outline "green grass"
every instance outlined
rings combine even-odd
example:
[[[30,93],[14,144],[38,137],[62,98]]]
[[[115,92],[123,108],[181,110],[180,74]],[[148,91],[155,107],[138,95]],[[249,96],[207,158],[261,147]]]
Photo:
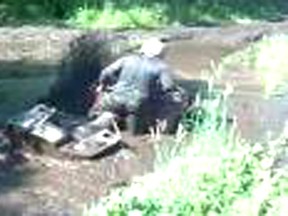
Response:
[[[137,28],[153,28],[160,27],[167,23],[167,21],[163,15],[161,8],[150,8],[136,7],[129,9],[116,9],[108,7],[104,10],[100,11],[96,9],[90,8],[80,8],[71,16],[67,22],[69,25],[76,26],[83,28],[89,28],[93,29],[98,28],[112,29],[121,28],[130,28],[128,29]]]
[[[251,145],[238,138],[233,127],[228,128],[225,121],[219,121],[219,111],[225,111],[223,105],[224,101],[218,97],[212,100],[202,102],[201,106],[210,113],[193,134],[182,129],[176,136],[170,145],[158,145],[155,167],[155,172],[133,180],[130,186],[113,191],[110,196],[101,199],[97,204],[93,204],[86,209],[83,216],[139,216],[205,216],[209,215],[214,216],[238,216],[282,215],[274,212],[285,211],[286,205],[288,184],[285,174],[271,169],[272,166],[282,153],[283,145],[287,146],[286,140],[287,134],[275,141],[268,142],[264,145]]]

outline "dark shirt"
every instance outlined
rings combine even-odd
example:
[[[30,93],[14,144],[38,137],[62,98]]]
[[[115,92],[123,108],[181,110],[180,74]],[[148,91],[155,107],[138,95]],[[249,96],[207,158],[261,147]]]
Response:
[[[174,85],[171,68],[166,64],[161,59],[156,57],[152,58],[147,57],[142,55],[132,55],[130,56],[122,57],[107,67],[103,70],[100,76],[100,83],[105,82],[105,80],[112,78],[116,76],[117,80],[116,84],[112,87],[112,91],[117,94],[117,93],[122,94],[128,97],[127,100],[133,100],[133,96],[135,100],[142,100],[148,98],[158,98],[162,94],[173,88]],[[129,95],[131,92],[131,98]]]

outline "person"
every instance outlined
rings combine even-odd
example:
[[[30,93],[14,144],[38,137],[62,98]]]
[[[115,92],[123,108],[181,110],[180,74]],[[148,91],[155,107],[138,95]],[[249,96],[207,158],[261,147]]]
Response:
[[[101,96],[96,106],[98,110],[106,111],[110,111],[119,115],[127,117],[128,130],[135,134],[144,132],[156,122],[157,114],[161,113],[161,107],[163,107],[163,99],[168,92],[172,91],[175,87],[174,77],[172,68],[168,64],[164,62],[163,57],[165,56],[166,48],[165,44],[157,38],[148,38],[142,45],[138,53],[122,57],[117,60],[103,69],[100,75],[97,93],[104,92]]]

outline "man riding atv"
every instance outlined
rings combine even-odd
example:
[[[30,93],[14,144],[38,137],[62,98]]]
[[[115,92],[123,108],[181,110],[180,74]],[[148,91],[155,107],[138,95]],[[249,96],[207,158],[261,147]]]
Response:
[[[175,97],[175,92],[180,93],[176,87],[173,77],[173,71],[163,60],[166,49],[165,44],[156,38],[150,38],[143,43],[139,53],[122,57],[103,69],[100,75],[98,88],[96,93],[101,95],[90,111],[90,116],[97,112],[110,111],[126,119],[127,126],[128,130],[134,134],[144,133],[151,127],[155,126],[158,120],[163,120],[169,115],[171,115],[170,108],[178,103],[178,111],[173,115],[174,119],[172,123],[168,125],[168,131],[175,130],[175,124],[179,118],[181,112],[179,106],[183,106],[182,99],[179,95]]]
[[[81,118],[74,115],[60,111],[56,107],[45,104],[38,104],[33,108],[10,119],[7,123],[8,129],[8,137],[11,138],[13,148],[18,149],[18,143],[27,144],[38,150],[51,146],[48,143],[63,153],[67,153],[70,155],[91,158],[120,142],[121,138],[115,119],[125,120],[128,131],[134,134],[141,134],[147,132],[152,127],[156,126],[158,122],[167,122],[167,126],[165,132],[174,132],[179,121],[182,112],[185,107],[185,102],[188,102],[187,98],[177,86],[173,78],[172,70],[163,60],[165,52],[165,45],[159,40],[155,38],[151,38],[143,43],[139,53],[123,57],[119,59],[101,71],[98,88],[96,94],[96,102],[90,111],[90,117]]]

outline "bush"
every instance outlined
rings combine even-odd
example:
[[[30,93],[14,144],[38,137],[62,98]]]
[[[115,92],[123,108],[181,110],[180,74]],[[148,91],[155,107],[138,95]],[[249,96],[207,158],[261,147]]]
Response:
[[[113,28],[111,29],[120,28],[152,28],[159,27],[162,25],[166,24],[165,16],[160,8],[150,8],[134,7],[130,9],[123,9],[111,8],[109,7],[103,10],[99,10],[91,8],[79,8],[74,14],[68,21],[69,24],[78,26],[84,28]]]
[[[243,142],[234,135],[234,130],[227,130],[226,123],[217,126],[210,117],[208,122],[202,124],[193,135],[184,131],[176,136],[170,148],[163,144],[158,147],[155,172],[133,180],[129,188],[121,188],[115,191],[109,196],[102,199],[96,204],[85,211],[84,216],[117,215],[141,215],[146,216],[171,215],[196,216],[219,215],[223,216],[244,215],[250,216],[263,215],[272,215],[272,211],[276,210],[276,206],[271,206],[275,199],[281,199],[288,194],[279,194],[279,187],[286,187],[286,181],[283,176],[271,169],[279,155],[279,145],[286,144],[285,139],[278,140],[275,144],[271,142],[267,144],[266,150],[261,144],[252,146]],[[219,101],[206,102],[205,108],[210,107],[219,108]]]

